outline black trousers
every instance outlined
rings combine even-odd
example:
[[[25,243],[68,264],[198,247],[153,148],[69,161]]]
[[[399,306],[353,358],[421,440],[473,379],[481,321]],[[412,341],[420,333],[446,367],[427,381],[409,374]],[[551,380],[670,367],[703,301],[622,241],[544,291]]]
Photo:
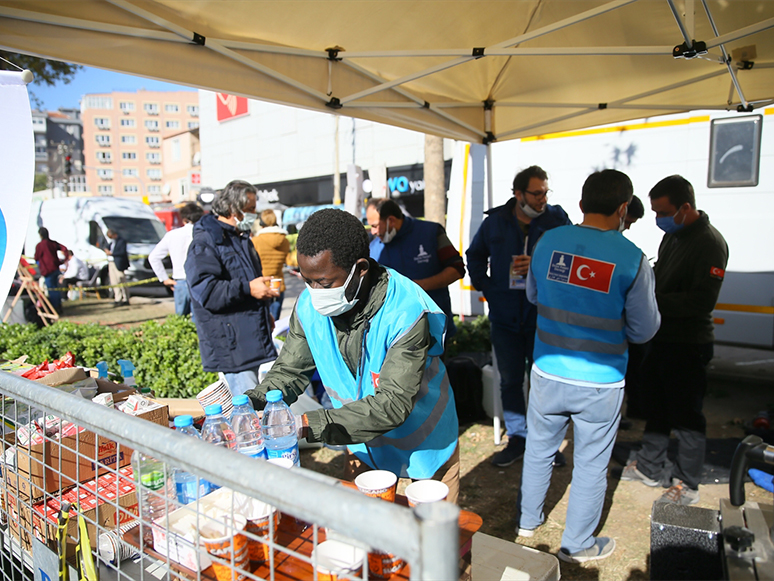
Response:
[[[706,420],[703,413],[703,401],[707,385],[706,367],[713,356],[714,344],[688,344],[653,342],[643,365],[644,373],[643,389],[640,395],[647,421],[643,438],[643,446],[637,457],[638,467],[644,474],[653,479],[678,478],[693,490],[698,488],[704,462],[706,438]],[[671,431],[678,440],[678,452],[676,464],[670,467],[667,460],[667,450]]]

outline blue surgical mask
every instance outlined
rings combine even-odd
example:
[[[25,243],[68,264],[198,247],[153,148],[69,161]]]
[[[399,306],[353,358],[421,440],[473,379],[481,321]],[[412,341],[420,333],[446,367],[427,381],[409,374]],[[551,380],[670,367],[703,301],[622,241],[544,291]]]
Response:
[[[327,288],[313,288],[307,283],[307,288],[311,298],[312,305],[319,314],[327,317],[340,315],[352,309],[359,300],[357,296],[359,293],[362,283],[364,277],[360,277],[358,287],[353,299],[350,301],[346,299],[346,291],[356,271],[357,263],[355,263],[348,277],[345,282],[341,287]]]
[[[679,213],[679,209],[673,216],[660,217],[656,217],[656,223],[659,228],[663,231],[668,234],[677,232],[684,227],[684,221],[678,224],[675,220],[675,216]]]
[[[240,221],[238,218],[235,226],[238,231],[248,232],[251,231],[252,227],[256,220],[258,216],[256,213],[243,213],[243,217]]]

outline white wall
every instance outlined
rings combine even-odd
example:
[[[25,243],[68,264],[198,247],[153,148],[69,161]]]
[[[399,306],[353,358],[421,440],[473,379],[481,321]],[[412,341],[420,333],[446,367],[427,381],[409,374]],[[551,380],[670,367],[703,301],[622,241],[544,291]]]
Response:
[[[202,158],[202,186],[219,189],[233,179],[241,179],[254,183],[270,183],[333,174],[335,157],[335,115],[250,100],[247,115],[222,122],[217,122],[216,107],[216,96],[214,92],[199,90],[200,138]],[[355,162],[366,170],[381,164],[392,167],[424,162],[424,134],[362,120],[355,120]],[[352,136],[353,120],[346,117],[339,117],[339,171],[344,172],[353,159]],[[445,159],[451,158],[453,142],[445,139]]]

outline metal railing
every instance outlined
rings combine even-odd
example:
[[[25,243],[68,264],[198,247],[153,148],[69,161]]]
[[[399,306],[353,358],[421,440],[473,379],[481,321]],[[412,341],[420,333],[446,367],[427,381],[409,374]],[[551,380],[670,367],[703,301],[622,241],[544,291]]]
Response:
[[[115,441],[115,458],[100,460],[99,445],[83,446],[80,436],[75,438],[75,478],[64,453],[55,453],[61,443],[59,437],[46,435],[39,459],[46,467],[34,482],[31,474],[15,473],[6,453],[0,490],[4,495],[2,515],[10,520],[0,546],[0,563],[4,580],[30,577],[29,562],[39,560],[35,552],[57,549],[51,538],[55,525],[32,525],[28,516],[50,503],[55,509],[66,494],[56,486],[68,477],[79,482],[74,489],[78,498],[94,491],[94,484],[83,484],[93,475],[81,473],[84,465],[119,480],[128,478],[118,459],[129,454],[128,448],[140,450],[173,467],[191,472],[201,478],[277,508],[288,521],[299,523],[299,530],[308,527],[306,552],[272,541],[272,529],[267,537],[245,536],[269,545],[268,573],[256,573],[252,567],[241,578],[235,570],[233,580],[268,578],[318,579],[316,548],[324,532],[332,530],[365,550],[370,546],[400,557],[410,566],[410,579],[456,579],[459,575],[459,508],[449,503],[424,504],[411,509],[361,495],[336,479],[302,468],[289,470],[221,448],[65,392],[0,371],[0,419],[5,425],[4,452],[9,446],[13,430],[35,417],[55,414],[61,427],[68,421],[98,435],[97,442]],[[111,563],[94,551],[102,579],[118,578],[135,579],[185,578],[208,579],[201,571],[182,571],[172,559],[145,551],[132,562]],[[120,522],[127,520],[126,508],[120,504],[118,495],[104,495],[96,489],[97,498],[116,512],[110,524],[101,517],[87,518],[98,535],[115,530]],[[289,556],[308,567],[290,578],[278,570],[278,563]],[[361,572],[348,574],[347,579],[369,579],[368,565],[364,560]],[[47,491],[39,498],[25,498],[18,489],[25,484],[29,491]],[[198,501],[186,507],[197,513],[196,519],[208,519]],[[17,460],[25,455],[34,456],[32,446],[18,446]],[[168,513],[179,507],[172,498],[166,498]],[[35,569],[35,580],[51,577]],[[198,538],[189,544],[202,554]],[[18,478],[11,487],[9,477]],[[152,526],[145,521],[140,528]]]

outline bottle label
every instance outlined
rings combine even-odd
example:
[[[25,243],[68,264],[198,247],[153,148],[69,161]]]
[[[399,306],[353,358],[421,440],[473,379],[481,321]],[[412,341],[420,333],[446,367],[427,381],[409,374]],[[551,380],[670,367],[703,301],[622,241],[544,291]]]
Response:
[[[266,448],[267,459],[278,458],[284,458],[292,461],[295,466],[300,466],[298,445],[296,442],[292,447],[281,449],[272,449]]]
[[[141,474],[141,482],[143,486],[151,490],[155,491],[161,489],[164,485],[165,480],[163,471],[156,470],[152,470]]]

